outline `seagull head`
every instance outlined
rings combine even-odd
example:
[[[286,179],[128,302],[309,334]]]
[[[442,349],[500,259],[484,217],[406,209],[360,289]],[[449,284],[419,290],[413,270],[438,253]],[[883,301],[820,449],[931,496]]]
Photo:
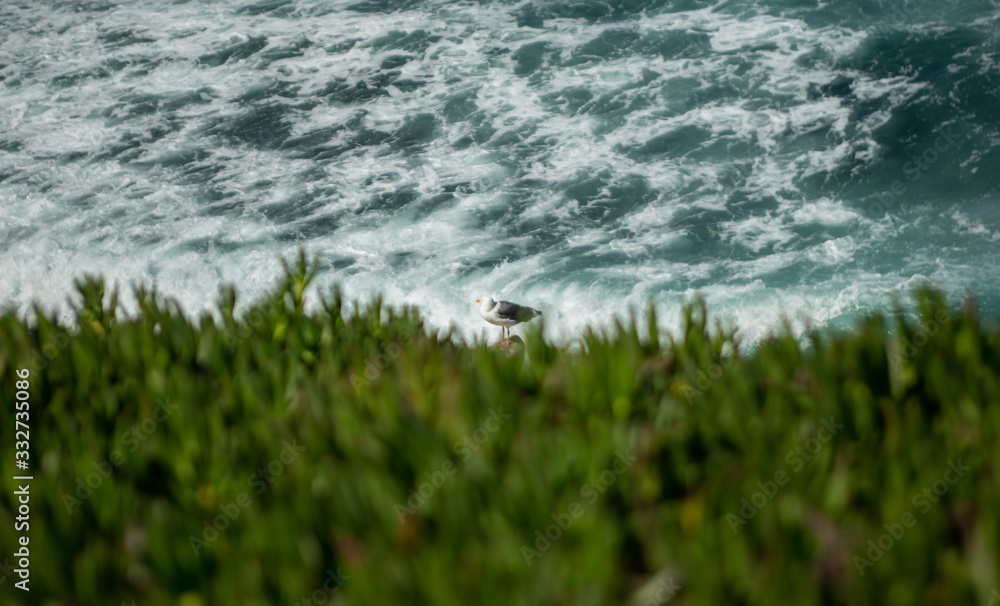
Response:
[[[496,304],[494,300],[490,297],[485,297],[476,300],[477,303],[481,303],[481,307],[486,310],[492,309]]]

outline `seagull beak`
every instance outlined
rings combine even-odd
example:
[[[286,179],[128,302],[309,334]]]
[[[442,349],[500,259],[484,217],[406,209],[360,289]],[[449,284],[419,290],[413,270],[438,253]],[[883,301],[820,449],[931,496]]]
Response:
[[[476,301],[477,303],[482,301],[480,300],[482,299],[477,299]]]

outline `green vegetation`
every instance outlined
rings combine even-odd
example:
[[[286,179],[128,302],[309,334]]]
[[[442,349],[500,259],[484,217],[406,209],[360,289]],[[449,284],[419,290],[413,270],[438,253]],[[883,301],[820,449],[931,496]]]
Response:
[[[4,604],[92,604],[454,604],[761,604],[985,604],[1000,581],[997,473],[1000,462],[1000,331],[981,325],[973,308],[949,310],[942,296],[930,291],[915,294],[916,315],[863,318],[851,333],[813,334],[804,348],[789,333],[776,335],[744,354],[727,330],[714,330],[700,301],[686,306],[684,333],[669,339],[648,324],[623,323],[610,333],[584,335],[582,351],[547,344],[536,330],[526,337],[526,359],[428,334],[416,310],[344,305],[339,291],[326,291],[314,312],[305,310],[303,294],[314,273],[302,257],[272,293],[235,318],[233,290],[220,294],[220,319],[185,317],[174,302],[138,288],[139,312],[127,318],[99,279],[82,280],[75,324],[66,330],[41,312],[30,324],[10,313],[0,316],[0,423],[4,443],[0,523],[1,558],[17,549],[14,451],[15,369],[31,368],[31,593],[13,589],[18,576],[5,566]]]

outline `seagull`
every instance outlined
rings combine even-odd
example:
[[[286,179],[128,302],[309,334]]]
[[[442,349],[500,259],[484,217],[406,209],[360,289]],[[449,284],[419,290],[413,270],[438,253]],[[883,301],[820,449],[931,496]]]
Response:
[[[502,327],[502,338],[505,329],[507,333],[507,341],[510,342],[509,329],[521,322],[525,322],[542,313],[536,309],[505,301],[496,302],[490,297],[475,300],[480,304],[480,315],[488,322]]]

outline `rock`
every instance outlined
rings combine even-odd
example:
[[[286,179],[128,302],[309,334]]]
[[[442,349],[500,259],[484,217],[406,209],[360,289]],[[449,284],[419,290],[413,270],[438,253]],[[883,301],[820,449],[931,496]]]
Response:
[[[510,357],[517,357],[523,360],[525,349],[524,341],[518,336],[512,336],[509,340],[503,339],[497,341],[488,347],[502,351]]]

